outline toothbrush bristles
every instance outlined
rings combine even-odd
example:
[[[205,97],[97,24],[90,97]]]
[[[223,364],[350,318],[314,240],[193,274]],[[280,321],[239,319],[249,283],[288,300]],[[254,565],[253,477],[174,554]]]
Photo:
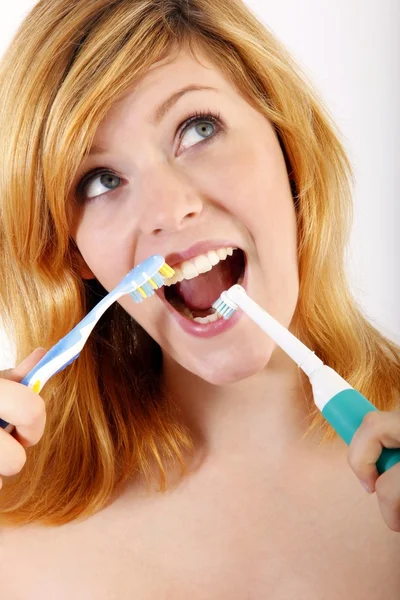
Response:
[[[163,276],[167,278],[172,278],[175,273],[175,271],[166,263],[165,262],[159,270],[159,273]]]
[[[225,301],[220,298],[217,299],[212,306],[220,316],[221,316],[226,320],[230,318],[235,311],[236,310],[228,306],[225,302]]]
[[[172,278],[175,273],[175,271],[165,262],[157,272],[143,284],[130,294],[136,303],[140,303],[145,299],[153,295],[157,289],[161,288],[164,284],[164,279]]]

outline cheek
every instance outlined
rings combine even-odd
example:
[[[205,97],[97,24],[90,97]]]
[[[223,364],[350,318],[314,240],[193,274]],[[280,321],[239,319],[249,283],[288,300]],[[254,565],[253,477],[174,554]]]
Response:
[[[196,183],[208,196],[216,201],[231,214],[238,217],[245,225],[250,223],[258,229],[265,230],[269,223],[281,222],[292,227],[294,209],[285,161],[278,142],[270,126],[263,122],[257,132],[255,128],[245,136],[233,133],[221,145],[217,143],[212,151],[206,154],[207,158],[200,164],[200,168],[196,175]],[[207,173],[207,179],[201,181],[200,174]]]
[[[247,146],[239,149],[229,157],[232,175],[230,186],[232,191],[231,206],[249,227],[252,234],[264,243],[268,244],[271,252],[281,247],[289,251],[290,255],[296,254],[296,215],[288,176],[285,161],[278,142],[274,135],[266,135],[264,143],[259,142],[253,143],[249,142]]]
[[[75,240],[83,258],[103,287],[109,291],[115,287],[119,282],[133,267],[134,245],[132,233],[124,232],[122,228],[117,226],[117,221],[101,222],[88,210],[81,220],[76,231]]]
[[[257,300],[262,301],[288,324],[297,301],[299,284],[297,248],[297,228],[296,215],[284,158],[277,139],[268,130],[262,142],[253,143],[251,137],[246,144],[232,143],[224,154],[222,164],[218,164],[217,173],[221,173],[219,183],[225,209],[245,226],[253,241],[256,260],[252,262],[253,254],[250,255],[253,280],[257,280],[253,292],[260,295]],[[262,281],[263,292],[256,284]]]

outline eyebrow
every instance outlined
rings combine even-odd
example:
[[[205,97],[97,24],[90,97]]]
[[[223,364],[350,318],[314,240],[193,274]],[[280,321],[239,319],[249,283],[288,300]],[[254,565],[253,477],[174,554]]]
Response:
[[[219,91],[215,88],[210,86],[203,86],[191,84],[180,89],[175,92],[159,105],[155,111],[153,117],[150,121],[152,123],[157,124],[164,118],[167,113],[183,95],[189,92],[193,91],[210,90],[215,91]],[[89,155],[98,154],[103,154],[107,152],[106,149],[99,145],[93,145],[90,150]]]
[[[166,114],[172,107],[182,96],[188,92],[192,91],[209,90],[218,91],[216,88],[208,86],[201,86],[193,84],[183,87],[175,92],[164,101],[156,110],[154,114],[153,123],[157,124],[163,119]]]

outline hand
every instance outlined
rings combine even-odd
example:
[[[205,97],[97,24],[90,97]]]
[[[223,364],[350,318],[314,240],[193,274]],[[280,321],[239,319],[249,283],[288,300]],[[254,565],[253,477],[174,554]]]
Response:
[[[14,475],[21,471],[26,461],[26,455],[25,448],[36,444],[42,438],[46,418],[44,402],[42,398],[25,385],[19,383],[32,369],[46,353],[46,349],[38,348],[16,367],[0,373],[0,417],[11,424],[15,426],[11,434],[0,428],[0,490],[2,486],[2,476]]]
[[[396,532],[400,532],[400,463],[396,464],[380,475],[377,470],[376,463],[384,447],[389,448],[400,448],[400,411],[387,412],[383,411],[372,411],[366,414],[360,426],[353,437],[348,452],[348,463],[366,489],[370,493],[376,492],[381,513],[385,522],[390,529]]]

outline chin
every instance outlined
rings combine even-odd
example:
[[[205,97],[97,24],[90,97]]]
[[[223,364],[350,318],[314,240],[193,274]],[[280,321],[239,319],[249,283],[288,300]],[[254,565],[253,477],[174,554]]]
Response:
[[[264,370],[268,363],[274,348],[273,344],[269,343],[267,347],[258,348],[258,353],[253,346],[251,352],[244,352],[239,347],[237,352],[221,352],[208,354],[206,357],[196,356],[194,361],[189,364],[181,364],[188,370],[205,381],[213,385],[226,385],[235,383],[251,377]]]

